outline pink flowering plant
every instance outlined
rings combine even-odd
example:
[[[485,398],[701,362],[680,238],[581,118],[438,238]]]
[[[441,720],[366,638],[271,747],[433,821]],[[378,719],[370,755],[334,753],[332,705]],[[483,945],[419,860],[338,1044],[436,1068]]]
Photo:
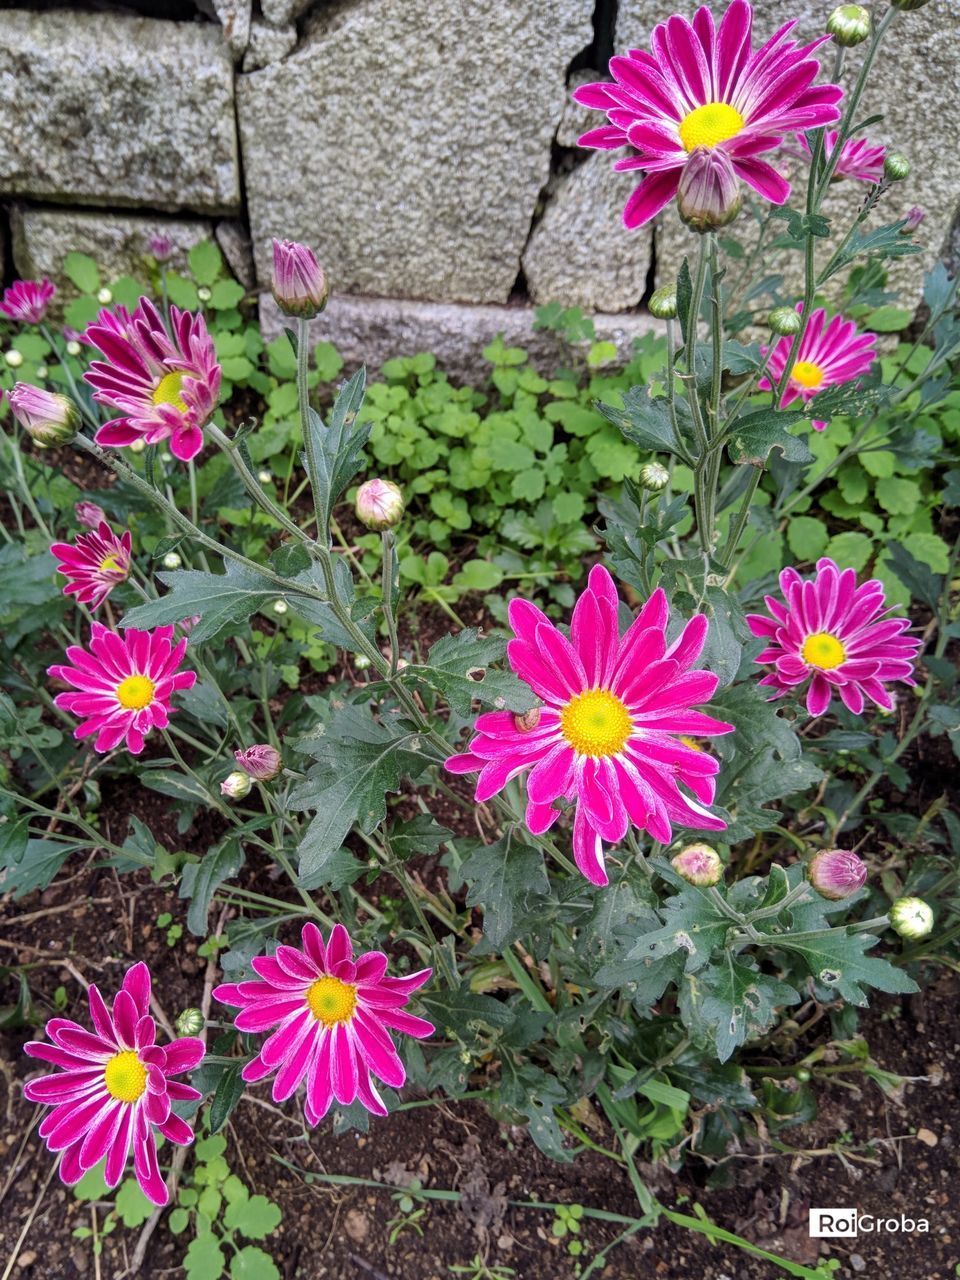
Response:
[[[955,545],[937,571],[917,555],[919,527],[867,554],[848,525],[861,453],[892,480],[897,459],[930,477],[944,509],[960,491],[923,424],[960,362],[956,282],[934,269],[916,345],[889,358],[867,319],[885,303],[881,263],[918,252],[904,218],[867,228],[892,191],[891,160],[860,118],[864,88],[899,9],[877,17],[853,77],[835,32],[801,41],[791,20],[762,42],[747,0],[658,23],[647,48],[620,51],[575,97],[604,117],[579,140],[636,176],[622,235],[660,216],[683,240],[678,272],[649,301],[664,329],[663,366],[638,386],[596,382],[597,422],[630,461],[595,506],[602,549],[583,523],[574,572],[551,564],[548,538],[525,561],[490,545],[470,560],[497,569],[507,589],[474,599],[481,627],[465,626],[438,582],[427,613],[410,562],[444,508],[422,513],[433,476],[376,475],[370,458],[383,434],[362,367],[324,398],[310,323],[328,303],[328,278],[310,245],[274,242],[272,295],[290,327],[270,344],[242,334],[244,299],[198,254],[193,296],[168,264],[175,246],[154,236],[147,261],[155,288],[74,311],[76,337],[54,331],[48,282],[9,289],[1,311],[45,363],[5,383],[4,485],[13,519],[0,555],[5,691],[0,697],[0,890],[20,900],[75,872],[82,860],[176,890],[186,930],[203,945],[208,979],[169,1035],[159,979],[136,956],[89,987],[89,1018],[51,1017],[27,1045],[25,1096],[48,1109],[38,1131],[70,1186],[102,1162],[108,1188],[131,1173],[153,1206],[175,1195],[195,1133],[219,1130],[245,1095],[284,1109],[306,1128],[373,1129],[399,1107],[472,1094],[561,1162],[590,1145],[630,1167],[645,1215],[705,1230],[647,1189],[634,1159],[726,1161],[743,1135],[758,1140],[787,1121],[791,1100],[770,1080],[803,1064],[802,1104],[816,1105],[806,1062],[842,1054],[869,993],[909,994],[938,955],[929,929],[955,911],[956,871],[944,855],[956,827],[937,802],[917,825],[895,797],[914,788],[917,740],[957,750]],[[540,375],[515,373],[505,356],[493,388],[553,441]],[[109,809],[120,784],[168,803],[178,840],[154,831],[133,805],[123,825]],[[284,432],[230,403],[237,383],[285,406]],[[823,211],[831,190],[852,192],[847,224]],[[830,1049],[810,1053],[795,1042],[830,1022]],[[762,271],[770,248],[790,262],[774,280]],[[837,475],[850,501],[816,504]],[[937,945],[946,956],[958,927],[948,922]]]

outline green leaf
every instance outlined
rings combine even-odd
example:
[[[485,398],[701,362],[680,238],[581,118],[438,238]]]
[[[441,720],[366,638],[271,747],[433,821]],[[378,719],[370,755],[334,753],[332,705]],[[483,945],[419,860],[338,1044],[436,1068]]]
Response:
[[[314,362],[318,378],[322,382],[331,382],[337,377],[343,368],[344,362],[334,344],[328,341],[322,341],[314,347]]]
[[[616,426],[627,440],[645,450],[669,452],[683,458],[687,457],[686,450],[674,430],[667,400],[663,398],[652,399],[646,386],[635,386],[623,394],[623,408],[599,402],[596,406],[600,413]]]
[[[728,447],[732,461],[738,464],[764,465],[772,450],[777,449],[786,461],[806,464],[814,459],[803,438],[791,434],[786,428],[802,420],[806,416],[804,412],[761,409],[746,415],[735,422],[729,433]]]
[[[508,1005],[490,996],[471,992],[468,984],[464,984],[457,992],[449,989],[428,990],[420,995],[420,1002],[430,1020],[436,1024],[439,1034],[472,1042],[478,1029],[483,1028],[493,1031],[502,1030],[510,1026],[515,1016]]]
[[[546,478],[542,469],[535,467],[531,467],[514,475],[511,485],[511,493],[514,498],[532,502],[542,497],[546,487]]]
[[[225,1262],[224,1254],[216,1237],[211,1232],[197,1237],[190,1244],[182,1263],[189,1280],[219,1280],[224,1268]]]
[[[655,962],[675,953],[683,953],[685,957],[685,969],[692,973],[708,963],[713,950],[721,945],[733,922],[718,908],[706,890],[693,886],[685,885],[678,894],[668,899],[660,910],[663,923],[661,927],[641,934],[624,961],[639,960]]]
[[[587,353],[587,365],[592,368],[598,368],[611,363],[617,359],[618,351],[616,344],[610,341],[599,341],[592,344]]]
[[[106,1160],[105,1160],[86,1171],[82,1177],[72,1188],[74,1196],[81,1201],[95,1201],[109,1198],[111,1193],[105,1182],[104,1173]]]
[[[241,1075],[243,1063],[238,1062],[226,1069],[220,1077],[208,1114],[208,1123],[212,1134],[216,1135],[226,1122],[245,1091],[246,1085]]]
[[[189,1224],[189,1212],[184,1208],[177,1208],[171,1211],[167,1221],[167,1225],[172,1234],[177,1235],[182,1234],[186,1229]]]
[[[329,424],[324,426],[319,416],[311,410],[309,416],[309,429],[313,442],[313,457],[306,455],[305,462],[320,515],[319,536],[329,536],[329,527],[334,505],[364,464],[362,451],[368,440],[373,424],[369,422],[361,425],[358,420],[365,393],[365,371],[362,367],[342,387],[332,408]]]
[[[836,562],[841,569],[850,567],[858,571],[862,570],[869,560],[873,550],[872,540],[865,534],[855,531],[847,531],[831,537],[825,553]]]
[[[476,844],[460,868],[460,873],[468,885],[467,906],[482,907],[484,935],[492,948],[499,951],[508,943],[513,942],[520,932],[514,927],[534,910],[537,902],[549,894],[549,886],[541,850],[521,843],[511,831],[495,843],[488,845]]]
[[[246,1246],[234,1255],[230,1264],[230,1280],[280,1280],[280,1272],[269,1255],[256,1246]]]
[[[226,310],[237,306],[245,296],[245,290],[240,283],[232,279],[224,279],[216,282],[212,287],[209,305],[215,310]]]
[[[880,333],[888,333],[899,332],[907,328],[914,319],[914,311],[889,305],[884,305],[869,313],[862,322],[863,328]]]
[[[71,852],[84,846],[78,842],[67,842],[37,838],[31,838],[26,843],[18,859],[6,867],[0,875],[0,893],[13,893],[15,900],[33,891],[45,889],[52,881]]]
[[[566,491],[558,494],[552,498],[553,513],[558,522],[563,524],[579,522],[582,518],[585,508],[585,500],[582,494],[572,491]]]
[[[829,539],[829,534],[823,520],[806,516],[794,516],[788,522],[786,532],[787,541],[791,551],[802,562],[813,563],[824,553]]]
[[[398,791],[404,775],[415,779],[429,763],[419,734],[401,729],[393,721],[378,722],[357,707],[344,707],[334,715],[324,734],[311,740],[308,751],[319,762],[309,770],[308,777],[291,792],[288,802],[291,809],[317,811],[299,846],[299,871],[304,878],[317,874],[333,854],[338,851],[355,822],[368,835],[383,821],[386,812],[385,793]]]
[[[262,1239],[271,1234],[277,1227],[282,1219],[282,1210],[264,1195],[257,1194],[246,1199],[229,1204],[224,1215],[225,1226],[231,1230],[238,1230],[249,1239],[256,1240]]]
[[[443,636],[431,647],[425,664],[407,667],[403,673],[403,680],[414,679],[428,684],[439,692],[457,714],[467,716],[474,700],[494,709],[518,712],[529,710],[537,704],[536,694],[511,671],[491,670],[491,665],[503,659],[506,646],[501,636],[482,636],[474,629],[467,629],[456,634]]]
[[[894,476],[878,479],[875,488],[876,500],[883,509],[892,514],[910,514],[919,508],[922,499],[920,487],[916,481]]]
[[[212,285],[222,271],[223,261],[220,249],[213,240],[204,240],[191,247],[188,254],[188,260],[191,271],[197,284],[207,286]]]
[[[801,997],[793,988],[735,959],[728,952],[717,965],[713,965],[699,976],[699,1019],[713,1029],[719,1062],[725,1062],[740,1045],[768,1030],[775,1021],[780,1007],[799,1003]]]
[[[191,633],[191,644],[201,644],[210,640],[228,625],[249,620],[252,614],[278,598],[278,588],[267,580],[229,560],[223,575],[194,570],[182,570],[158,573],[158,577],[169,589],[164,596],[127,610],[120,625],[149,629],[178,622],[195,614],[201,617]]]
[[[166,287],[170,302],[184,310],[196,310],[199,306],[199,296],[194,282],[174,272],[167,272],[166,277]]]
[[[144,1195],[135,1178],[127,1178],[116,1191],[115,1202],[116,1210],[126,1228],[135,1228],[143,1224],[154,1213],[155,1205]]]
[[[187,914],[187,926],[195,936],[206,936],[208,929],[208,917],[210,904],[217,887],[225,881],[236,877],[244,862],[242,843],[232,834],[207,852],[199,862],[185,864],[183,868],[179,894],[180,899],[191,899]]]
[[[865,952],[877,944],[879,938],[867,932],[851,933],[841,928],[797,934],[785,934],[769,939],[769,943],[798,953],[817,982],[836,991],[845,1001],[862,1007],[868,1003],[863,987],[872,987],[887,993],[904,994],[919,991],[917,984],[906,973],[883,958],[865,956]]]
[[[500,585],[503,578],[503,572],[500,567],[485,560],[475,558],[465,562],[452,581],[452,585],[463,591],[489,591]]]
[[[562,1132],[556,1119],[555,1108],[566,1101],[567,1093],[560,1081],[537,1066],[526,1063],[517,1068],[510,1053],[502,1060],[502,1075],[499,1097],[503,1104],[527,1119],[530,1136],[538,1147],[553,1160],[566,1163],[573,1159],[572,1153],[564,1147]]]
[[[224,1154],[227,1146],[227,1140],[221,1135],[212,1135],[198,1141],[194,1149],[194,1154],[197,1161],[203,1163],[211,1161]]]
[[[950,558],[950,549],[942,538],[932,533],[916,532],[905,535],[902,540],[905,548],[916,560],[938,574],[945,574],[949,568]]]
[[[872,476],[876,478],[885,478],[893,475],[896,465],[896,458],[894,454],[885,450],[867,450],[858,455],[858,460],[861,466]]]
[[[101,280],[98,266],[95,260],[88,255],[77,252],[71,252],[66,255],[63,264],[64,272],[81,292],[87,294],[95,294],[101,288]]]

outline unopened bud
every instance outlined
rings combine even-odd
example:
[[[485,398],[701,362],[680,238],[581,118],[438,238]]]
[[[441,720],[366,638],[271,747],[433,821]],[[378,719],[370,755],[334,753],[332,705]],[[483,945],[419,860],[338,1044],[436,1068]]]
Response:
[[[404,511],[404,499],[401,489],[393,482],[376,478],[365,482],[360,486],[356,494],[355,509],[357,517],[368,529],[381,531],[395,527],[401,521]]]
[[[768,323],[773,333],[779,336],[792,336],[797,334],[801,327],[801,316],[794,308],[784,306],[773,309],[768,316]]]
[[[288,606],[285,600],[279,599],[274,602],[272,608],[274,613],[279,616],[285,615],[288,611]]]
[[[325,275],[312,249],[302,243],[273,239],[273,259],[272,292],[278,307],[287,315],[308,319],[314,317],[324,309],[328,300],[329,290]]]
[[[67,342],[66,347],[67,354],[73,357],[77,357],[81,354],[82,348],[81,343],[76,340],[71,340]]]
[[[260,483],[264,485],[269,484],[272,480],[272,474],[269,470],[261,469],[257,474],[257,478]]]
[[[659,493],[669,484],[670,476],[668,469],[656,461],[642,465],[638,476],[640,485],[646,490],[652,493]]]
[[[49,392],[25,383],[17,383],[8,396],[11,408],[17,420],[38,446],[45,447],[66,443],[74,437],[80,425],[80,413],[74,401],[65,395]]]
[[[146,448],[146,442],[142,437],[138,437],[127,446],[132,453],[137,454],[142,454]]]
[[[679,875],[689,883],[701,887],[715,886],[723,877],[723,865],[718,853],[710,846],[703,843],[698,843],[686,847],[671,859],[671,864]]]
[[[888,153],[884,160],[884,174],[891,181],[900,181],[907,177],[911,168],[909,160],[900,153]]]
[[[863,42],[869,37],[871,29],[870,13],[862,6],[857,4],[841,4],[831,14],[826,25],[827,32],[832,35],[836,43],[843,47],[853,47]]]
[[[892,905],[889,913],[891,926],[899,936],[909,940],[919,940],[929,935],[933,928],[934,916],[932,909],[924,900],[914,897],[904,897],[896,900]]]
[[[370,658],[363,654],[359,654],[354,657],[354,665],[357,670],[366,670],[370,668],[371,664]]]
[[[844,850],[819,851],[811,860],[807,867],[807,878],[820,895],[831,900],[841,900],[859,891],[867,880],[867,866],[855,853]]]
[[[925,217],[925,210],[919,206],[913,206],[908,212],[904,220],[904,224],[900,230],[900,234],[905,235],[910,235],[918,229]]]
[[[197,295],[200,302],[203,303],[209,302],[212,296],[211,290],[205,286],[200,286],[197,290]]]
[[[170,258],[173,252],[173,243],[166,235],[159,234],[149,236],[148,245],[151,253],[159,264]]]
[[[649,300],[648,309],[653,316],[660,319],[673,319],[677,314],[677,291],[675,285],[665,285],[655,291]]]
[[[205,1020],[202,1012],[199,1008],[191,1007],[182,1011],[176,1019],[175,1028],[179,1036],[197,1036],[204,1030]]]
[[[11,368],[19,368],[23,363],[24,358],[21,352],[14,348],[6,352],[4,358],[7,365]]]
[[[42,364],[37,366],[36,373],[37,378],[41,381],[45,381],[47,379],[49,371],[47,365]]]
[[[234,754],[237,762],[246,773],[258,781],[270,781],[278,775],[282,767],[282,760],[279,752],[271,744],[255,744],[243,750],[236,750]]]
[[[98,531],[101,523],[105,522],[107,518],[105,512],[98,504],[85,500],[75,504],[75,513],[78,523],[89,530]]]
[[[742,199],[739,179],[731,161],[722,148],[698,146],[690,154],[681,173],[677,197],[678,210],[681,218],[694,231],[701,233],[721,228],[732,222],[740,210]]]
[[[245,772],[238,770],[230,773],[220,784],[220,791],[223,796],[233,800],[240,800],[247,796],[252,788],[252,778]]]
[[[522,713],[515,713],[513,716],[513,722],[516,729],[520,732],[530,732],[538,726],[541,718],[541,707],[538,705]]]
[[[182,565],[182,559],[178,553],[171,551],[164,555],[162,561],[163,567],[168,570],[174,570],[179,569]]]
[[[97,294],[97,301],[102,305],[107,305],[113,301],[113,296],[111,290],[106,287],[102,287]]]

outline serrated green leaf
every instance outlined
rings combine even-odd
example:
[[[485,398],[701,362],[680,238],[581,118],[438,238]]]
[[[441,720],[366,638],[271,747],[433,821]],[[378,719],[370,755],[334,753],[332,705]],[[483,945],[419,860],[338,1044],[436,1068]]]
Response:
[[[185,310],[196,310],[199,306],[199,296],[194,282],[174,272],[167,272],[165,278],[167,294],[173,304]]]
[[[268,1254],[256,1246],[246,1246],[234,1255],[230,1264],[230,1280],[280,1280],[280,1272]]]
[[[216,282],[211,289],[211,296],[209,304],[214,310],[225,310],[237,307],[245,295],[245,290],[240,283],[232,279],[223,279]]]
[[[646,386],[634,386],[624,393],[622,407],[598,402],[596,408],[618,428],[627,440],[645,450],[664,451],[686,459],[686,451],[674,429],[667,400],[663,398],[652,399]]]
[[[831,537],[825,553],[835,561],[840,568],[852,568],[860,572],[868,562],[873,551],[873,541],[866,535],[856,531],[847,531]]]
[[[512,672],[492,670],[492,664],[502,661],[505,651],[505,640],[498,636],[482,636],[474,629],[468,629],[453,635],[445,635],[431,647],[425,664],[405,668],[402,678],[424,682],[439,691],[457,714],[468,716],[474,699],[491,708],[521,712],[531,709],[538,702],[533,691]]]
[[[567,1093],[560,1081],[540,1068],[529,1063],[516,1067],[511,1054],[506,1054],[502,1062],[502,1075],[499,1094],[500,1100],[508,1107],[527,1119],[530,1136],[541,1151],[558,1162],[569,1162],[573,1157],[571,1152],[564,1147],[562,1132],[556,1119],[555,1108],[566,1101]]]
[[[784,934],[768,940],[772,944],[800,954],[810,973],[818,983],[837,991],[842,998],[855,1005],[864,1006],[868,1003],[863,987],[872,987],[887,993],[904,994],[918,991],[918,986],[906,973],[883,958],[866,956],[865,952],[877,944],[880,939],[869,933],[853,933],[840,928],[797,934]]]
[[[878,479],[875,488],[875,494],[878,504],[890,514],[910,514],[918,508],[922,501],[920,486],[916,481],[895,476]]]
[[[73,283],[82,293],[95,294],[101,287],[100,273],[96,261],[88,255],[77,252],[69,252],[63,260],[63,270]]]
[[[121,625],[149,629],[162,625],[169,625],[195,615],[201,616],[191,632],[192,643],[201,644],[213,638],[227,625],[249,620],[252,614],[277,598],[279,593],[277,587],[255,573],[228,560],[225,573],[221,575],[194,570],[180,570],[156,575],[169,589],[164,596],[129,609],[121,620]]]
[[[243,865],[244,859],[242,844],[234,835],[230,835],[218,845],[208,851],[199,862],[186,864],[183,868],[179,894],[180,899],[191,899],[187,914],[187,926],[195,936],[206,936],[208,929],[208,917],[210,904],[217,887],[227,880],[235,877]]]
[[[694,972],[708,963],[713,950],[721,945],[733,922],[719,909],[707,891],[687,884],[674,896],[667,899],[660,910],[663,925],[640,935],[624,961],[647,960],[655,962],[675,953],[683,953],[685,971]]]
[[[545,898],[549,892],[549,883],[544,866],[543,854],[540,850],[521,843],[512,832],[490,845],[476,844],[460,868],[460,873],[468,885],[467,906],[482,907],[484,936],[492,947],[498,951],[516,938],[515,925],[535,909],[536,901]]]
[[[309,411],[309,429],[313,442],[312,457],[306,454],[304,459],[319,512],[320,525],[318,536],[329,536],[329,528],[334,506],[350,482],[364,466],[363,452],[372,428],[372,422],[360,423],[359,418],[365,395],[365,371],[362,367],[341,387],[330,413],[329,423],[325,426],[313,409]]]
[[[116,1210],[125,1227],[135,1228],[143,1224],[154,1212],[155,1206],[145,1195],[134,1178],[126,1178],[116,1192],[115,1201]]]
[[[727,1061],[737,1047],[768,1030],[775,1021],[779,1007],[799,1003],[801,997],[793,988],[737,960],[728,952],[720,961],[699,975],[699,1017],[704,1024],[713,1028],[718,1057],[721,1063]]]
[[[217,1239],[212,1233],[197,1236],[191,1243],[182,1262],[189,1280],[219,1280],[225,1265],[224,1253]]]
[[[439,1034],[449,1034],[453,1039],[460,1038],[472,1043],[479,1027],[493,1031],[507,1029],[514,1020],[515,1015],[508,1005],[490,996],[472,992],[466,983],[459,990],[429,990],[419,995],[420,1002],[430,1020],[436,1024]]]
[[[0,877],[0,893],[12,893],[16,900],[33,891],[45,889],[52,881],[71,852],[84,846],[78,842],[66,842],[36,838],[31,838],[26,842],[18,859],[4,868]]]
[[[760,409],[738,419],[729,432],[728,449],[733,462],[739,464],[764,465],[772,450],[777,450],[787,462],[808,463],[814,459],[803,438],[791,434],[787,428],[803,419],[807,415],[801,411],[789,410]]]

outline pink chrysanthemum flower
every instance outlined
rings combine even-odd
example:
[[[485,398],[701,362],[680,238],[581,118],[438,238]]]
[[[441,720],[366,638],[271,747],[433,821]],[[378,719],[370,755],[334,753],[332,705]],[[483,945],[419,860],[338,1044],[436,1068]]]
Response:
[[[54,285],[46,278],[41,281],[17,281],[5,290],[2,302],[0,302],[0,311],[13,321],[26,324],[40,324],[44,319],[50,303],[56,292]]]
[[[155,1043],[156,1027],[149,1011],[151,980],[146,964],[140,962],[127,971],[110,1012],[96,986],[89,986],[88,997],[93,1033],[69,1019],[55,1017],[47,1022],[45,1030],[51,1042],[33,1041],[23,1046],[27,1055],[52,1064],[61,1070],[26,1083],[23,1093],[30,1101],[53,1106],[38,1128],[50,1151],[62,1153],[59,1171],[62,1181],[70,1186],[106,1157],[104,1179],[111,1189],[119,1184],[132,1149],[136,1178],[145,1195],[158,1207],[167,1204],[168,1192],[158,1166],[155,1129],[175,1144],[188,1145],[194,1137],[189,1125],[170,1110],[172,1102],[200,1100],[201,1092],[171,1078],[195,1067],[204,1055],[204,1043],[196,1038],[179,1038],[162,1047]]]
[[[121,416],[100,427],[95,438],[99,445],[128,446],[141,439],[149,445],[169,440],[170,453],[184,462],[194,457],[203,447],[202,428],[217,407],[222,373],[212,341],[202,316],[170,307],[170,333],[151,300],[142,297],[132,317],[124,307],[102,311],[83,338],[102,353],[104,360],[94,362],[84,378],[95,389],[94,400],[120,410]]]
[[[893,701],[883,682],[895,680],[914,686],[913,667],[922,641],[904,634],[910,626],[909,619],[888,617],[883,586],[878,580],[869,580],[858,587],[854,569],[840,570],[833,560],[825,557],[818,560],[816,577],[805,580],[790,566],[779,574],[783,601],[769,595],[764,598],[770,615],[747,615],[751,633],[768,641],[768,646],[755,659],[761,665],[773,663],[775,670],[761,679],[760,684],[773,687],[775,699],[810,681],[805,704],[810,715],[817,717],[827,712],[834,690],[854,715],[863,712],[865,696],[885,710],[893,710]]]
[[[876,334],[860,333],[853,322],[836,315],[825,325],[826,313],[823,308],[812,311],[786,388],[780,402],[781,407],[787,407],[799,397],[806,403],[828,388],[851,381],[867,373],[874,361]],[[792,335],[780,339],[774,348],[767,366],[767,375],[758,382],[760,390],[771,390],[779,383],[795,340]],[[826,421],[814,419],[811,424],[818,431],[825,430]],[[797,303],[797,311],[802,313],[802,303]],[[768,349],[761,346],[761,352],[765,355]]]
[[[579,146],[606,150],[630,146],[637,153],[615,163],[616,170],[643,170],[646,175],[629,199],[622,215],[625,226],[632,229],[650,221],[676,194],[683,168],[695,147],[722,147],[739,177],[772,203],[783,204],[792,190],[784,177],[758,155],[775,149],[788,133],[836,122],[843,90],[837,85],[813,85],[821,64],[810,55],[828,36],[803,46],[787,37],[797,23],[790,21],[757,51],[752,51],[752,7],[744,0],[733,0],[716,29],[710,9],[701,6],[691,23],[676,15],[653,28],[650,53],[634,49],[609,61],[614,82],[587,84],[573,93],[579,104],[607,112],[609,123],[580,136]]]
[[[371,1077],[371,1073],[394,1089],[402,1086],[407,1075],[389,1034],[389,1028],[422,1039],[435,1033],[432,1024],[403,1010],[411,994],[432,976],[429,967],[404,977],[386,977],[387,955],[378,951],[365,952],[354,961],[352,941],[343,925],[335,925],[326,944],[316,925],[307,922],[301,933],[302,948],[280,945],[273,956],[256,956],[251,963],[260,980],[220,985],[213,993],[222,1003],[241,1007],[234,1024],[244,1033],[274,1029],[255,1058],[243,1068],[243,1079],[256,1082],[276,1070],[272,1096],[278,1103],[291,1097],[306,1076],[305,1117],[311,1126],[324,1118],[334,1099],[344,1106],[358,1100],[373,1114],[387,1115],[386,1107]]]
[[[664,592],[657,588],[623,637],[619,633],[617,591],[608,571],[596,565],[573,611],[569,640],[535,605],[520,599],[510,601],[509,618],[516,636],[506,649],[511,668],[545,703],[535,721],[503,711],[480,715],[467,752],[447,759],[446,768],[455,773],[480,772],[474,798],[481,803],[504,788],[510,780],[528,769],[526,823],[532,834],[544,833],[559,816],[553,802],[561,797],[577,803],[572,835],[575,860],[582,873],[594,884],[607,884],[602,842],[619,843],[631,823],[665,845],[672,840],[672,823],[696,829],[723,830],[726,824],[706,808],[713,802],[718,761],[683,741],[680,735],[712,735],[730,732],[734,727],[690,708],[711,698],[719,679],[705,670],[691,670],[703,647],[709,626],[706,616],[695,615],[672,644],[667,643],[668,604]],[[679,789],[681,783],[693,793],[692,798]]]
[[[873,144],[864,138],[849,138],[843,143],[833,175],[834,180],[849,178],[870,183],[877,183],[883,178],[886,149],[883,145]],[[839,132],[829,129],[824,135],[824,151],[827,158],[831,156],[836,145]],[[810,145],[805,135],[801,133],[796,138],[807,157],[811,155]]]
[[[48,668],[48,675],[73,686],[74,690],[56,695],[55,705],[82,718],[74,734],[77,739],[96,734],[94,749],[101,754],[110,751],[125,739],[128,750],[135,755],[142,751],[145,737],[152,728],[165,728],[176,708],[170,705],[173,692],[193,687],[197,673],[179,670],[188,643],[185,638],[173,646],[173,626],[158,627],[152,633],[131,628],[119,634],[94,621],[89,652],[80,646],[69,646],[65,655],[75,666],[55,665]]]
[[[127,579],[130,570],[132,541],[131,532],[125,531],[119,538],[105,521],[101,521],[96,531],[79,534],[75,544],[57,542],[51,546],[51,553],[60,560],[56,569],[68,578],[63,594],[76,596],[78,602],[97,608],[116,586]]]

